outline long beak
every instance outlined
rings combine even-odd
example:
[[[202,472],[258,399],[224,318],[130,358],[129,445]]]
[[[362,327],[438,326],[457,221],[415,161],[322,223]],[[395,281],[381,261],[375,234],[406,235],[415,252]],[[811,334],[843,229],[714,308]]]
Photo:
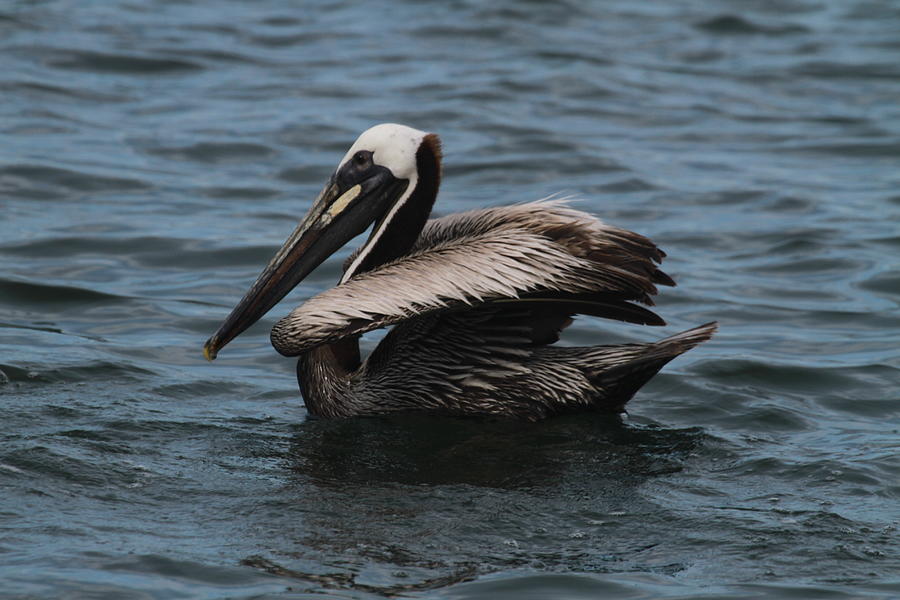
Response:
[[[386,211],[391,202],[404,190],[408,180],[395,180],[385,169],[345,190],[333,178],[320,194],[308,213],[259,276],[253,285],[215,333],[204,345],[204,356],[209,360],[214,360],[219,350],[262,317],[327,258],[351,239],[362,232]]]

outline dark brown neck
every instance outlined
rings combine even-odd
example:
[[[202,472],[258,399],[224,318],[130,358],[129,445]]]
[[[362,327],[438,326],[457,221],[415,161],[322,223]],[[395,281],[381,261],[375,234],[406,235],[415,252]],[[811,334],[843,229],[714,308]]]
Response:
[[[368,271],[404,256],[414,244],[429,217],[438,192],[441,176],[441,151],[439,138],[434,134],[430,134],[425,137],[416,154],[417,170],[418,177],[411,194],[391,217],[391,221],[385,224],[382,220],[388,218],[389,210],[373,229],[372,237],[385,225],[384,229],[371,247],[366,249],[367,254],[354,273],[354,275]]]
[[[353,336],[334,343],[317,347],[298,357],[297,374],[299,385],[309,413],[316,416],[333,417],[341,417],[353,414],[351,398],[350,375],[358,369],[361,363],[359,349],[358,336]]]
[[[416,154],[417,168],[417,180],[411,194],[386,222],[390,209],[374,227],[373,232],[364,247],[365,257],[353,272],[354,276],[398,259],[409,252],[425,225],[437,195],[441,177],[441,150],[439,138],[432,133],[425,137]],[[299,357],[297,368],[298,381],[309,412],[316,416],[339,417],[357,414],[360,398],[356,398],[351,387],[350,375],[361,366],[358,335],[313,349]],[[380,235],[375,234],[383,227]]]

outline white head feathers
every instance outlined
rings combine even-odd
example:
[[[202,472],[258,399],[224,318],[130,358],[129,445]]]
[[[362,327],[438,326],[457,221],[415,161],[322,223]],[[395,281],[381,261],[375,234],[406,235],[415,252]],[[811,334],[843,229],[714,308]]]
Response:
[[[416,175],[416,154],[427,133],[404,125],[389,123],[376,125],[362,133],[342,159],[338,168],[351,159],[357,151],[372,151],[374,163],[388,168],[396,178],[412,180]]]

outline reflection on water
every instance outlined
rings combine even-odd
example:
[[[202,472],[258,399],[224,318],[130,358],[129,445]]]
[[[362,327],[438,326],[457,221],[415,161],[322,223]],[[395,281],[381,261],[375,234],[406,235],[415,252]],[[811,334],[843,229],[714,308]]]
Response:
[[[67,3],[52,1],[1,6],[0,145],[0,486],[0,577],[6,594],[41,597],[377,597],[392,593],[451,598],[594,597],[890,597],[898,595],[897,361],[900,170],[898,11],[891,2],[754,4],[517,2],[389,3],[212,3]],[[723,326],[714,341],[674,361],[635,398],[623,420],[574,415],[533,425],[412,417],[334,422],[307,420],[294,384],[294,365],[269,348],[266,330],[291,304],[334,284],[349,247],[311,276],[268,318],[231,344],[214,365],[203,362],[200,347],[293,227],[358,132],[380,121],[398,121],[442,134],[446,164],[438,214],[565,193],[578,194],[581,208],[653,238],[670,254],[665,267],[681,284],[661,295],[657,309],[674,331],[715,319]],[[580,317],[565,340],[576,345],[650,340],[657,332]]]
[[[289,458],[292,470],[298,478],[325,486],[331,483],[349,488],[371,482],[434,486],[459,484],[502,489],[536,489],[557,487],[563,475],[574,469],[586,469],[594,475],[622,485],[626,480],[679,470],[675,460],[687,456],[702,434],[699,429],[666,430],[625,426],[615,417],[588,414],[561,418],[538,424],[491,422],[410,415],[388,419],[309,420],[299,426],[292,440]]]
[[[622,537],[624,522],[638,514],[658,514],[665,510],[642,498],[638,488],[655,477],[681,471],[683,462],[702,442],[701,430],[630,426],[594,415],[562,418],[539,424],[493,423],[412,416],[395,419],[313,420],[296,427],[285,461],[293,473],[282,491],[263,502],[253,519],[281,521],[279,536],[285,546],[278,555],[246,557],[245,564],[334,587],[367,590],[375,584],[366,580],[367,564],[391,564],[393,568],[384,590],[430,589],[448,584],[447,577],[465,581],[484,571],[526,568],[602,571],[615,570],[625,561],[643,561],[643,554],[660,543],[628,535],[614,551],[598,554],[594,550],[597,538]],[[359,566],[356,577],[338,576],[322,567],[349,563]],[[678,572],[682,565],[652,564],[659,572]]]

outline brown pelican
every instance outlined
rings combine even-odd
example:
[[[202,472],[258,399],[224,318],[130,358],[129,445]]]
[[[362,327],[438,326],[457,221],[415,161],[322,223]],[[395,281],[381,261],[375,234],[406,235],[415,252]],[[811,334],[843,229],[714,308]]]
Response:
[[[441,179],[441,147],[437,135],[396,124],[380,124],[364,132],[349,149],[311,209],[204,348],[208,359],[261,317],[336,250],[374,223],[367,241],[345,261],[343,275],[336,286],[308,300],[277,323],[271,333],[271,343],[282,355],[298,357],[297,375],[310,414],[328,417],[381,414],[399,411],[430,411],[450,414],[513,417],[534,420],[574,410],[623,411],[627,400],[669,361],[711,337],[717,326],[712,322],[653,343],[584,347],[553,346],[576,313],[640,324],[663,325],[661,317],[634,302],[650,306],[658,285],[675,285],[657,266],[665,254],[642,235],[609,225],[556,199],[477,210],[428,220]],[[366,360],[361,360],[358,340],[364,332],[394,325]]]

